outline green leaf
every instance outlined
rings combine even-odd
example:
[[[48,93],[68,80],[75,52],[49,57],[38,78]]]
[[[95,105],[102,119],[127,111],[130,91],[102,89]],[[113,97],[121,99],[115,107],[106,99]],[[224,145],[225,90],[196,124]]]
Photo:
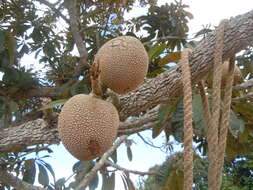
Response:
[[[168,119],[168,117],[172,116],[173,113],[176,112],[177,106],[178,108],[178,103],[183,100],[179,100],[177,101],[173,104],[162,104],[159,109],[158,114],[158,119],[163,122],[164,121],[167,119]]]
[[[114,190],[115,186],[115,173],[113,173],[109,176],[110,175],[105,173],[102,175],[103,181],[102,186],[102,190]]]
[[[193,106],[193,116],[194,128],[199,129],[199,130],[204,132],[204,131],[206,127],[205,125],[206,125],[204,121],[203,108],[201,96],[198,94],[197,94],[193,96],[193,102],[192,100]]]
[[[31,36],[34,42],[38,44],[39,44],[43,41],[43,37],[41,32],[41,28],[39,27],[34,27],[34,29],[32,33],[31,32]]]
[[[127,147],[127,154],[129,161],[132,161],[132,152],[131,147]]]
[[[183,183],[184,185],[183,176],[183,172],[181,171],[177,171],[174,169],[170,174],[165,185],[165,188],[163,189],[170,190],[183,190]]]
[[[129,174],[127,173],[123,173],[122,177],[121,175],[124,185],[125,189],[128,190],[135,190],[135,189],[134,185],[132,181],[129,177]]]
[[[53,101],[39,109],[39,111],[53,108],[56,106],[62,105],[66,103],[68,99],[58,99],[60,100]]]
[[[159,135],[163,130],[165,127],[166,126],[162,123],[158,123],[154,128],[153,126],[152,133],[152,137],[153,139],[157,137],[158,135],[159,137]]]
[[[128,186],[125,175],[121,175],[122,181],[123,181],[124,189],[127,190],[128,190]]]
[[[182,142],[183,138],[183,132],[184,116],[184,110],[183,99],[181,98],[178,103],[175,110],[172,115],[171,122],[172,120],[171,125],[173,129],[172,133],[176,141],[177,140],[178,142]]]
[[[89,94],[89,92],[90,92],[88,87],[87,86],[86,82],[84,81],[80,81],[76,83],[71,87],[71,88],[70,92],[72,96],[76,95],[77,94]]]
[[[95,190],[98,186],[99,179],[98,174],[97,172],[96,174],[89,184],[89,190]]]
[[[22,47],[22,49],[20,51],[21,56],[25,55],[23,54],[28,54],[29,52],[29,48],[25,43]]]
[[[51,165],[47,163],[43,160],[40,159],[40,161],[49,171],[53,177],[55,181],[55,174],[53,169]]]
[[[70,93],[71,85],[76,81],[70,80],[69,81],[65,83],[60,87],[57,89],[58,95],[59,96],[63,97],[64,98],[69,96],[69,91]]]
[[[80,183],[76,181],[74,181],[70,183],[69,186],[70,188],[75,189]]]
[[[117,150],[115,150],[111,156],[110,156],[114,162],[115,163],[117,163]]]
[[[63,189],[60,187],[63,187],[66,181],[65,178],[62,178],[58,179],[55,183],[56,189]]]
[[[46,186],[48,186],[49,182],[49,179],[48,174],[46,170],[43,165],[42,165],[38,163],[39,170],[38,181],[41,185]]]
[[[77,173],[76,174],[76,178],[75,176],[76,181],[80,182],[87,173],[93,168],[94,164],[95,163],[91,160],[89,161],[79,161],[75,164],[74,164],[73,168],[73,172]]]
[[[16,112],[18,109],[18,104],[16,102],[12,101],[11,100],[8,104],[11,112]]]
[[[229,130],[234,137],[238,137],[238,134],[243,132],[245,127],[245,124],[243,120],[238,118],[233,110],[231,110],[230,115],[230,117]]]
[[[172,112],[175,107],[169,104],[162,104],[159,109],[158,114],[158,119],[161,121],[165,121]]]
[[[155,45],[151,48],[150,48],[148,52],[149,60],[150,61],[155,57],[159,56],[160,54],[164,52],[164,51],[167,47],[167,45],[165,44],[157,44]]]
[[[34,159],[29,159],[31,160],[26,160],[25,163],[25,171],[23,175],[23,181],[28,182],[26,183],[34,184],[36,172],[35,161]]]
[[[0,29],[0,54],[4,49],[5,39],[5,35],[4,31],[1,31]]]
[[[158,65],[162,67],[163,66],[168,63],[173,62],[178,62],[181,57],[181,52],[174,52],[167,54],[167,55],[160,60],[159,59]]]

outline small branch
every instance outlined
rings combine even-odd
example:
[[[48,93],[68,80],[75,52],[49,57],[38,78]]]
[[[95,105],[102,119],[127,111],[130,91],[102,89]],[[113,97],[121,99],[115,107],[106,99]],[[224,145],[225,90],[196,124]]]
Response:
[[[79,185],[75,190],[78,190],[85,189],[85,187],[87,187],[89,183],[93,178],[98,170],[102,167],[103,167],[108,157],[113,154],[114,151],[125,141],[128,136],[126,135],[122,136],[121,136],[109,150],[103,154],[103,155],[100,159],[95,165],[89,173],[87,174],[86,175]]]
[[[141,139],[144,143],[154,148],[156,148],[161,149],[162,147],[163,146],[159,147],[161,146],[156,146],[145,140],[144,136],[143,138],[138,132],[137,134]]]
[[[69,23],[69,20],[64,16],[60,10],[56,9],[54,4],[52,4],[46,0],[37,0],[42,4],[43,4],[47,6],[60,16],[66,23]]]
[[[120,170],[124,172],[131,173],[143,176],[146,175],[156,175],[159,173],[157,172],[144,172],[133,170],[127,169],[122,167],[117,164],[113,163],[109,161],[106,161],[105,163],[110,166],[116,168],[114,169]]]
[[[147,112],[144,116],[140,117],[134,117],[130,120],[127,120],[122,123],[122,125],[120,125],[119,129],[121,130],[128,129],[126,130],[133,129],[143,126],[145,124],[157,121],[158,115],[158,111],[160,107],[159,105],[155,107]]]
[[[21,180],[17,177],[14,176],[10,173],[0,168],[0,181],[13,187],[18,190],[47,190],[46,188],[42,188],[40,187],[34,186],[26,182]]]
[[[242,97],[234,98],[231,100],[234,102],[239,102],[245,100],[252,100],[253,98],[253,92],[249,92],[249,93]]]
[[[124,135],[128,135],[143,131],[154,127],[155,126],[160,123],[160,121],[156,121],[156,122],[149,123],[137,128],[127,129],[122,130],[118,130],[118,136]]]
[[[253,79],[251,79],[247,81],[238,85],[234,86],[233,89],[238,90],[239,90],[245,89],[253,87]]]

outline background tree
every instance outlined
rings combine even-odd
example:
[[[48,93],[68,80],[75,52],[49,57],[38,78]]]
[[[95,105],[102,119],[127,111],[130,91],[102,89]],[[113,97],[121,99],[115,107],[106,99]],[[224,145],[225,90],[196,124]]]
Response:
[[[212,67],[214,41],[216,31],[204,30],[198,35],[206,34],[201,41],[190,41],[187,37],[188,28],[187,24],[192,15],[187,10],[187,6],[180,1],[158,7],[156,1],[106,0],[91,0],[87,1],[71,0],[50,2],[45,0],[2,0],[0,12],[0,72],[2,76],[0,84],[0,189],[40,189],[44,188],[55,189],[73,189],[84,183],[83,178],[91,170],[95,176],[89,183],[89,189],[95,189],[98,184],[98,176],[102,175],[104,189],[114,189],[115,172],[110,167],[122,170],[122,179],[127,189],[133,189],[133,183],[129,177],[129,172],[144,175],[149,173],[128,170],[117,165],[116,152],[108,160],[104,159],[85,162],[77,162],[73,167],[74,182],[67,184],[68,178],[56,179],[53,168],[40,157],[39,151],[47,151],[51,153],[50,145],[60,142],[56,126],[57,122],[57,117],[62,105],[72,96],[81,93],[88,94],[91,90],[89,66],[93,62],[94,56],[101,45],[110,39],[122,35],[130,35],[139,38],[145,46],[149,56],[149,71],[146,82],[133,93],[120,96],[118,109],[121,121],[118,135],[123,137],[116,146],[124,141],[127,145],[128,155],[131,161],[131,141],[124,136],[151,129],[155,139],[163,130],[168,140],[171,135],[178,141],[182,142],[183,124],[183,110],[181,96],[181,73],[177,63],[180,58],[180,50],[187,46],[193,48],[190,60],[193,83],[197,82],[208,74]],[[242,71],[242,78],[247,82],[234,87],[231,117],[226,154],[226,159],[230,164],[236,158],[248,157],[252,152],[252,118],[253,110],[251,89],[252,85],[252,46],[253,38],[253,11],[230,20],[225,32],[225,40],[224,59],[228,58],[235,53],[244,50],[237,58],[237,63]],[[194,140],[197,144],[197,148],[202,156],[206,156],[206,140],[200,96],[196,90],[194,94]],[[123,16],[133,8],[134,3],[149,7],[148,14],[127,20]],[[163,184],[173,183],[177,184],[182,181],[182,177],[169,162],[170,173]],[[28,54],[38,60],[40,71],[34,69],[35,65],[30,65],[29,69],[21,64],[22,57]],[[39,183],[41,188],[34,186],[35,180]],[[34,157],[28,155],[32,153],[36,153]],[[100,167],[92,171],[95,165]],[[145,36],[140,31],[146,31]],[[118,147],[114,146],[111,152]]]

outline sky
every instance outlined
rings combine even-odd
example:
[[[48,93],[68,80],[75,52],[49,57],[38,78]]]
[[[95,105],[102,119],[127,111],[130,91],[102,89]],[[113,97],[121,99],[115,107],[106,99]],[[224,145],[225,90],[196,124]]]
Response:
[[[190,30],[189,34],[192,36],[204,26],[209,24],[217,26],[222,19],[228,19],[232,16],[235,16],[239,14],[242,14],[253,9],[253,0],[243,0],[239,1],[223,0],[183,0],[184,3],[190,6],[189,11],[194,15],[194,19],[190,21],[189,26]],[[129,137],[136,142],[132,145],[133,158],[132,162],[128,161],[126,150],[126,147],[123,143],[118,150],[119,160],[118,164],[123,167],[135,170],[143,171],[147,171],[153,165],[162,163],[169,154],[162,152],[158,149],[152,148],[144,143],[143,143],[141,139],[135,135]],[[51,158],[46,158],[45,161],[49,162],[55,170],[57,180],[62,177],[66,177],[66,178],[72,174],[72,166],[77,160],[70,155],[62,145],[54,145],[50,148],[55,152],[51,154]],[[146,13],[147,9],[136,7],[132,12],[127,14],[126,17],[138,16]],[[116,190],[123,190],[124,188],[120,177],[117,174],[116,183]],[[164,141],[164,135],[162,134],[152,142],[157,145],[161,145]],[[150,130],[141,134],[147,138],[152,139]],[[159,5],[172,2],[173,1],[167,0],[158,0]],[[27,56],[21,62],[30,62],[31,60],[29,56]],[[139,177],[135,175],[130,175],[131,177],[136,183]],[[175,146],[175,150],[179,150],[181,146],[177,145]]]

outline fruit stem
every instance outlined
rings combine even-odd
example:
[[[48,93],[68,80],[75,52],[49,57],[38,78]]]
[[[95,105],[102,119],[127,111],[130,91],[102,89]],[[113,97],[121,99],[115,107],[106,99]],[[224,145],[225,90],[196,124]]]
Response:
[[[99,76],[100,72],[99,67],[99,61],[94,62],[90,67],[91,79],[92,94],[99,97],[102,97],[104,94],[101,87],[99,80]]]

